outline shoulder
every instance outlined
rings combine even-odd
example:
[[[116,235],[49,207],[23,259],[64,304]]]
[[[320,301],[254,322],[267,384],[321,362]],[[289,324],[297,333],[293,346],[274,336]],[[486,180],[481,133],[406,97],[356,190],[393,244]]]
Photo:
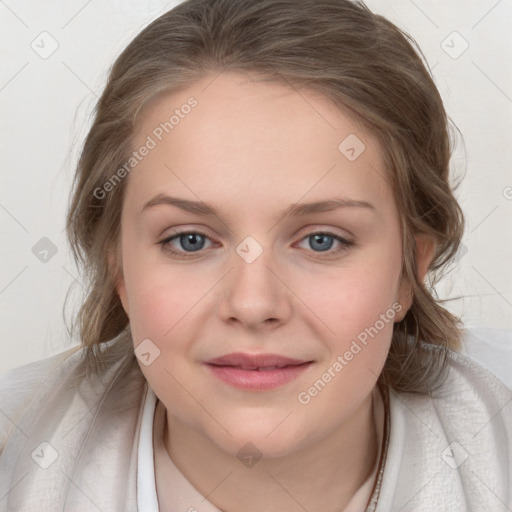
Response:
[[[129,336],[97,346],[97,353],[77,347],[10,371],[0,377],[0,496],[6,496],[8,510],[40,510],[42,496],[60,510],[68,509],[68,503],[73,510],[89,510],[92,501],[104,510],[126,510],[126,504],[134,502],[135,486],[128,485],[127,493],[116,494],[111,476],[116,474],[117,482],[133,482],[136,477],[136,449],[141,410],[146,388],[146,382],[134,353]],[[110,483],[113,492],[104,492]],[[72,477],[73,487],[68,486]],[[86,495],[82,489],[90,489]]]
[[[12,383],[21,384],[21,387],[11,390],[14,392],[27,390],[36,386],[40,379],[59,366],[65,360],[75,354],[83,351],[82,347],[77,345],[53,355],[9,370],[0,374],[0,382],[2,386],[0,389],[0,397],[4,398],[7,394],[5,390],[4,386],[11,386]]]
[[[400,393],[400,398],[414,410],[427,416],[434,416],[442,427],[448,438],[464,437],[463,431],[475,431],[474,436],[480,431],[487,429],[490,435],[507,437],[512,444],[512,390],[505,385],[496,374],[492,364],[485,367],[470,356],[464,351],[459,352],[448,350],[446,358],[446,372],[445,377],[429,395],[416,395],[408,393]]]
[[[448,369],[447,378],[442,384],[431,396],[435,401],[438,414],[441,419],[445,418],[455,422],[458,417],[464,426],[472,414],[475,421],[478,416],[483,421],[488,422],[493,421],[495,430],[501,424],[503,430],[508,436],[512,436],[512,391],[490,370],[464,353],[449,351],[447,359]]]
[[[495,375],[510,389],[512,389],[512,330],[479,328],[471,328],[464,331],[464,335],[461,353],[472,359]]]
[[[512,434],[512,391],[501,378],[505,379],[510,378],[510,368],[512,364],[512,351],[508,345],[502,341],[507,338],[512,344],[512,333],[508,331],[481,330],[466,330],[463,339],[463,346],[461,352],[449,351],[447,355],[447,378],[432,395],[440,418],[455,422],[458,417],[463,424],[474,415],[473,419],[479,416],[482,421],[488,422],[492,420],[494,429],[499,429],[499,424],[509,438]],[[503,367],[508,367],[508,372],[503,371]],[[454,414],[457,410],[460,414]]]
[[[446,370],[445,377],[429,395],[418,395],[407,393],[400,393],[400,398],[410,404],[420,408],[434,402],[436,412],[440,419],[453,422],[459,418],[456,412],[460,412],[460,420],[467,416],[462,412],[477,411],[484,417],[493,416],[498,410],[505,415],[510,415],[512,411],[509,403],[512,398],[512,391],[505,381],[510,378],[510,368],[512,364],[512,331],[501,331],[478,329],[465,330],[461,352],[448,350],[446,356]],[[432,346],[433,351],[440,348]]]
[[[391,414],[390,463],[388,467],[387,492],[393,494],[393,502],[397,509],[406,505],[416,510],[490,510],[511,499],[512,479],[512,391],[494,373],[463,353],[447,351],[445,379],[428,395],[392,392],[390,396]]]
[[[61,421],[55,414],[56,409],[63,415],[68,407],[73,407],[80,402],[89,401],[101,396],[112,388],[115,381],[118,387],[127,386],[133,372],[139,373],[130,340],[120,337],[96,347],[95,357],[99,370],[93,370],[91,355],[82,346],[76,346],[47,358],[18,367],[0,375],[0,454],[3,450],[10,436],[23,425],[22,431],[26,433],[26,422],[32,417],[40,417],[45,414],[52,416],[55,423]],[[139,378],[135,384],[140,385]],[[78,401],[72,397],[79,396]]]
[[[35,395],[44,385],[49,375],[57,371],[66,362],[73,364],[67,365],[68,371],[72,371],[72,367],[77,365],[82,358],[83,350],[80,346],[75,346],[47,358],[32,362],[0,374],[0,421],[0,452],[9,434],[16,425],[21,415],[29,406]]]

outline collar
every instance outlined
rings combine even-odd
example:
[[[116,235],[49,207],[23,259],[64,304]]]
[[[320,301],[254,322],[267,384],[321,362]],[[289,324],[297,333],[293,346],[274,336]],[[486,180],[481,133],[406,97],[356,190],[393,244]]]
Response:
[[[153,422],[157,399],[156,395],[148,383],[144,403],[141,422],[138,450],[137,481],[137,504],[139,512],[158,512],[159,510],[155,480],[154,460],[153,433]]]

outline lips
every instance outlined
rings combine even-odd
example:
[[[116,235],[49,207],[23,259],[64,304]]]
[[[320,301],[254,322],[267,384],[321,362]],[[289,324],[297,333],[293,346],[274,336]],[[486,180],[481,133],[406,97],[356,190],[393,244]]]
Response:
[[[248,391],[260,391],[269,390],[280,387],[297,378],[310,367],[313,361],[295,359],[273,354],[259,354],[253,355],[241,353],[234,353],[215,358],[204,363],[212,375],[231,386]]]
[[[227,366],[236,367],[245,370],[255,370],[262,371],[291,366],[297,366],[311,361],[305,360],[300,360],[273,354],[257,354],[253,355],[241,353],[233,353],[209,360],[206,363],[218,366]]]

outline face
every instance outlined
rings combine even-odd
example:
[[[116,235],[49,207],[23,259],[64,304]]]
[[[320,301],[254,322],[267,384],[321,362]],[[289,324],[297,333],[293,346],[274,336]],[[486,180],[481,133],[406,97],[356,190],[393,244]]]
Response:
[[[224,74],[206,77],[183,91],[159,97],[146,106],[138,120],[133,149],[148,147],[127,178],[121,225],[122,274],[116,287],[128,316],[142,371],[167,410],[170,422],[193,430],[233,456],[249,440],[269,458],[290,454],[339,430],[358,411],[373,389],[388,353],[394,321],[400,321],[409,305],[401,277],[401,236],[399,219],[377,141],[348,116],[315,92],[300,90],[300,94],[280,83],[257,81],[244,74]],[[250,359],[226,359],[215,365],[206,362],[235,353]],[[291,358],[294,362],[279,360],[272,356]]]

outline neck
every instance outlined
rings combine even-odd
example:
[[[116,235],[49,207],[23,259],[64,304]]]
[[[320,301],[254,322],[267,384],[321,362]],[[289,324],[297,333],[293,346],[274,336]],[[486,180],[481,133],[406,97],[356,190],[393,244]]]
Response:
[[[264,511],[269,512],[286,510],[291,512],[309,510],[322,510],[326,512],[339,512],[349,503],[354,494],[370,476],[377,462],[384,423],[383,410],[380,393],[376,387],[351,417],[337,430],[298,451],[286,456],[271,459],[263,458],[250,468],[244,466],[238,458],[223,451],[209,439],[181,422],[167,411],[164,432],[164,447],[175,465],[198,491],[220,510],[243,510],[249,512]],[[380,401],[379,407],[374,407],[373,400]]]

